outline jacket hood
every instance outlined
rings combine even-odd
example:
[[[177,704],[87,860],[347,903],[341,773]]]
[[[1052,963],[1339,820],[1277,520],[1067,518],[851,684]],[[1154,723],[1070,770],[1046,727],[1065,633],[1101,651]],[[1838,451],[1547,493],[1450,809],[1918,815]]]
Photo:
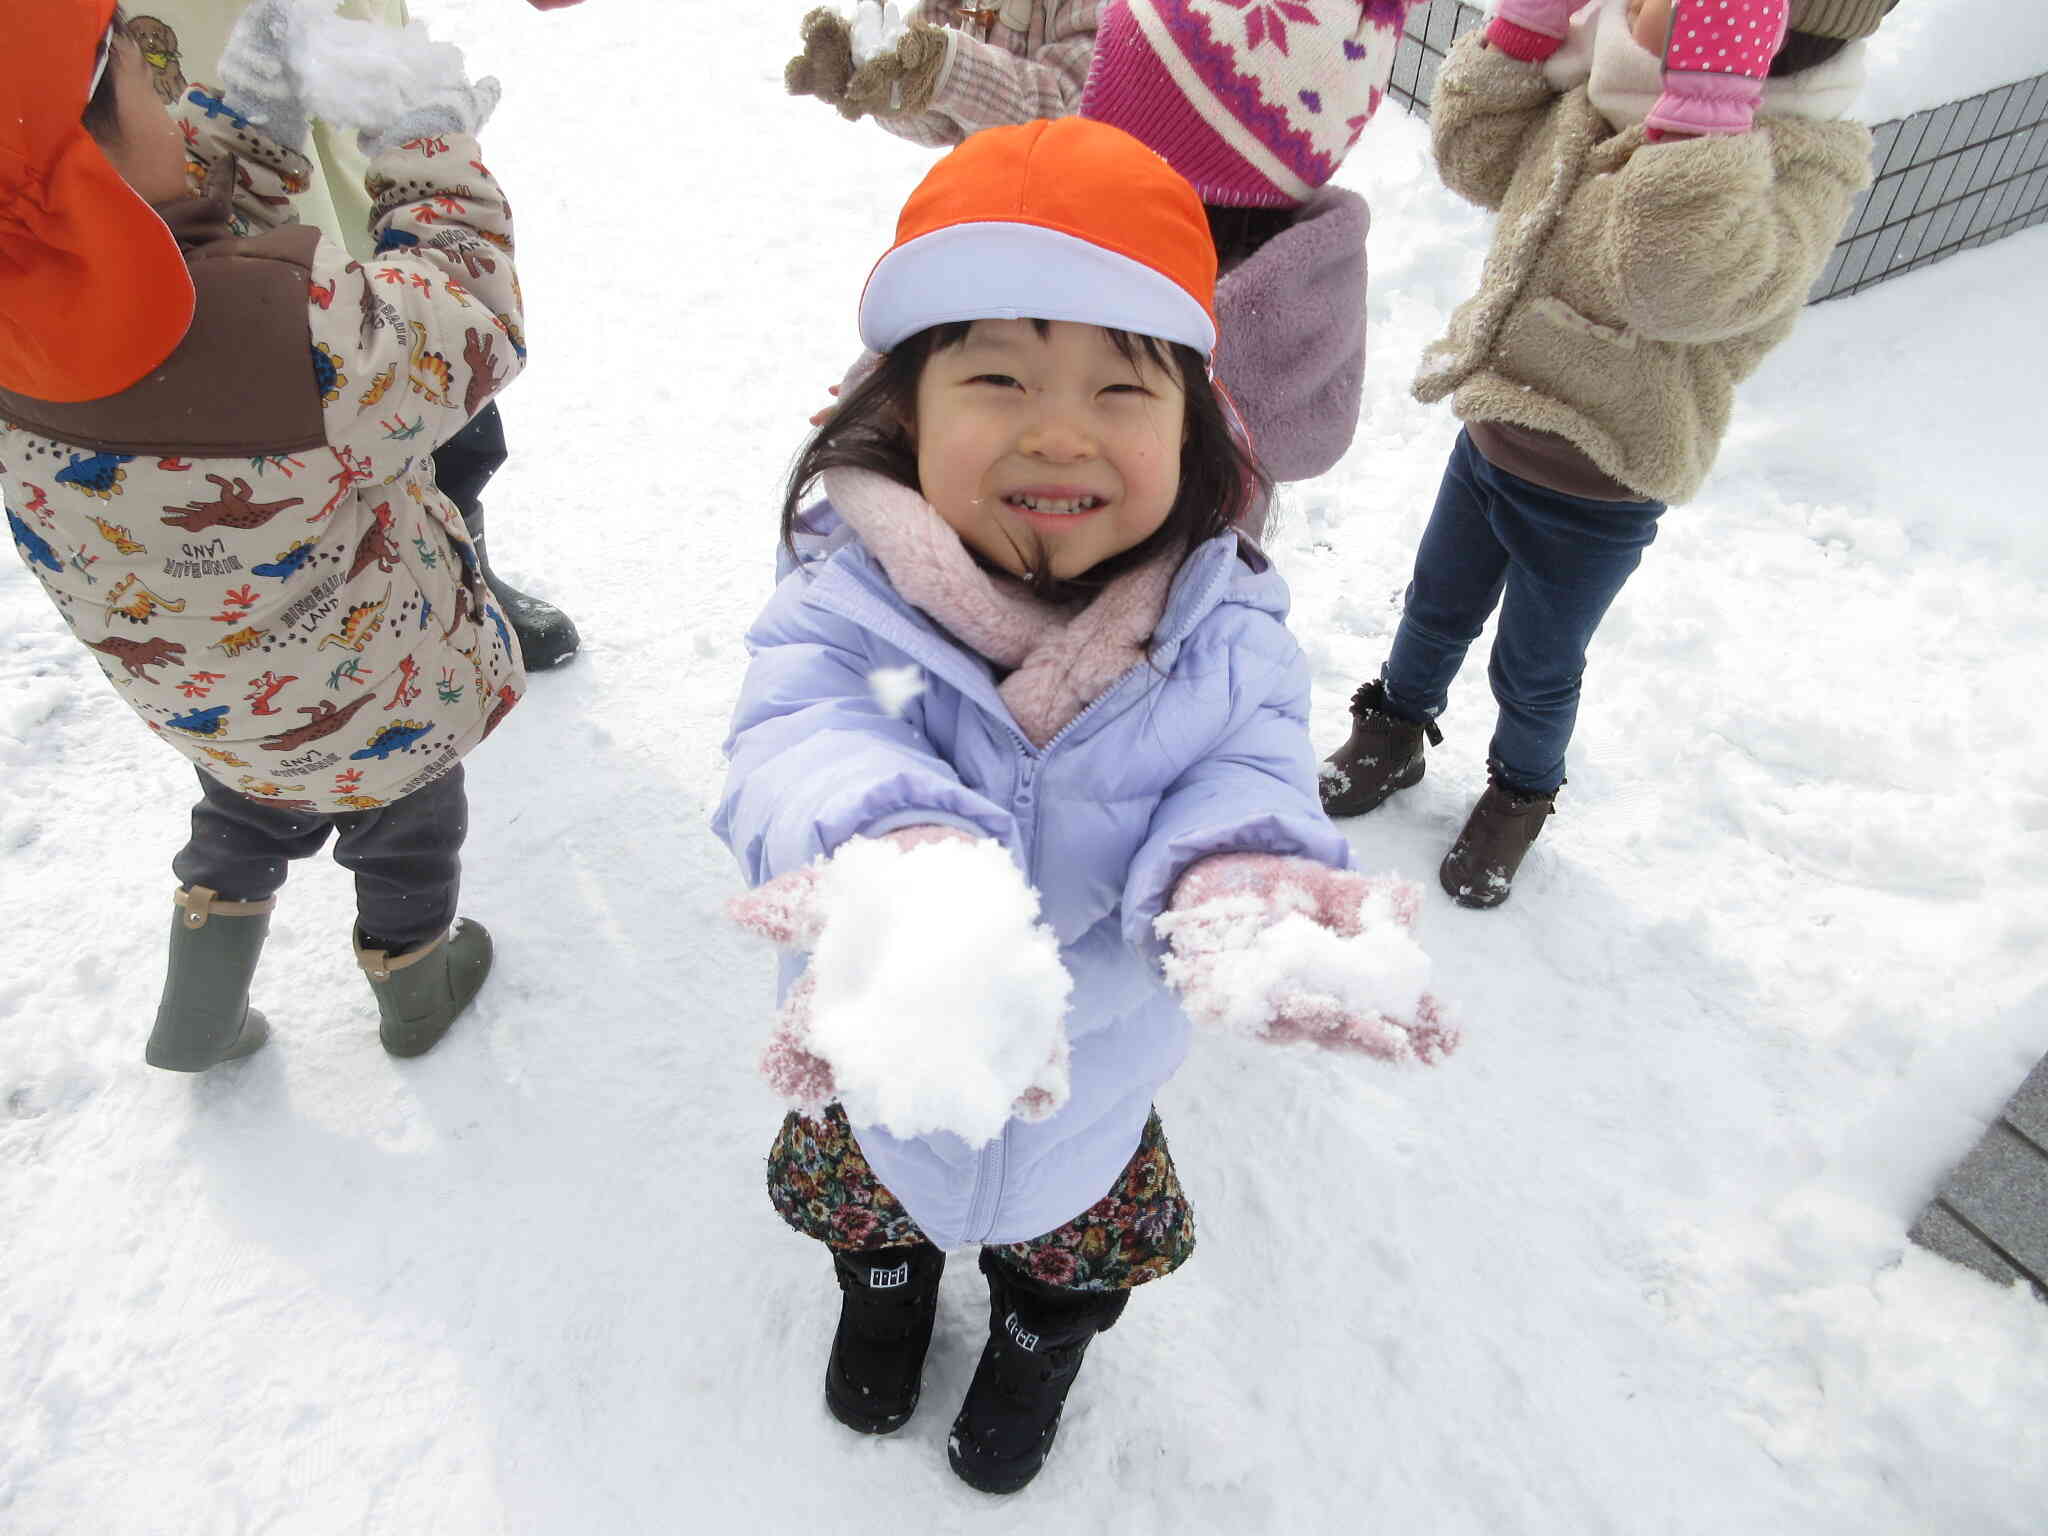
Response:
[[[1215,299],[1220,324],[1215,370],[1246,422],[1259,462],[1277,482],[1311,479],[1329,470],[1350,447],[1359,415],[1365,354],[1368,208],[1355,192],[1325,186],[1296,211],[1295,221],[1219,277]]]

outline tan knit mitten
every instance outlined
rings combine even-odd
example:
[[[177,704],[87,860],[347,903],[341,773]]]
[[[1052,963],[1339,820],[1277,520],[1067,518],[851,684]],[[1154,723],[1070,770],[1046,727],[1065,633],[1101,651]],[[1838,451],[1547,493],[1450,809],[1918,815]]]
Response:
[[[914,116],[929,109],[946,56],[947,31],[917,20],[890,52],[877,55],[853,72],[838,107],[842,115],[853,120],[870,113],[889,116]]]
[[[830,7],[818,7],[805,15],[799,27],[804,50],[786,64],[784,78],[787,92],[792,95],[811,95],[841,108],[854,69],[848,20]]]

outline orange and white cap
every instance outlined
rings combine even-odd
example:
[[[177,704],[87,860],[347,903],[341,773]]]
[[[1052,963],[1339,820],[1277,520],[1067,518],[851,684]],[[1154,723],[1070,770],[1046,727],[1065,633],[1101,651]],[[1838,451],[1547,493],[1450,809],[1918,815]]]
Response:
[[[862,342],[881,353],[934,324],[976,319],[1028,318],[1089,323],[1184,344],[1207,356],[1215,346],[1214,290],[1217,262],[1205,212],[1190,183],[1138,139],[1104,123],[1073,117],[986,129],[971,136],[936,164],[908,199],[898,220],[896,242],[873,268],[861,297],[859,324]]]
[[[128,388],[170,356],[186,333],[194,312],[194,288],[175,238],[161,218],[129,187],[80,122],[107,59],[103,51],[116,0],[37,0],[7,5],[5,46],[0,46],[0,388],[44,401],[73,402],[102,398]]]

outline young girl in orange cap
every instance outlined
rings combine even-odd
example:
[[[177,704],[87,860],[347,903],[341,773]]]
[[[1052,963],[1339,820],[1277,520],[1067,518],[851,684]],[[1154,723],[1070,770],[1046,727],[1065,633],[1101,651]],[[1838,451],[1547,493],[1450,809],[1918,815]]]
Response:
[[[519,699],[525,677],[502,615],[482,581],[461,516],[436,489],[427,456],[519,373],[525,355],[508,211],[472,137],[498,97],[495,81],[468,82],[452,49],[421,56],[394,92],[392,54],[336,56],[329,85],[404,104],[366,132],[377,256],[364,263],[290,215],[308,175],[302,88],[275,27],[288,7],[254,7],[231,38],[224,85],[192,85],[168,112],[113,0],[42,0],[14,18],[0,61],[0,477],[13,544],[107,678],[152,731],[195,764],[201,792],[177,874],[166,983],[145,1058],[157,1066],[194,1072],[253,1052],[268,1032],[248,993],[287,861],[315,853],[329,836],[357,880],[356,954],[378,1006],[384,1048],[405,1057],[431,1048],[480,986],[492,961],[489,934],[455,915],[466,813],[461,760]]]
[[[763,1065],[793,1105],[770,1156],[770,1193],[787,1222],[830,1247],[844,1300],[824,1379],[829,1411],[863,1433],[897,1430],[916,1407],[946,1249],[977,1243],[991,1301],[988,1341],[947,1445],[952,1469],[977,1489],[1009,1493],[1039,1472],[1089,1341],[1116,1321],[1133,1289],[1174,1271],[1193,1251],[1194,1224],[1151,1102],[1188,1051],[1190,1017],[1271,1039],[1428,1061],[1452,1043],[1414,969],[1389,978],[1386,945],[1415,960],[1403,894],[1363,880],[1317,806],[1305,658],[1285,626],[1286,584],[1232,525],[1265,484],[1212,384],[1214,250],[1195,190],[1141,142],[1111,126],[1071,117],[978,133],[938,164],[912,195],[860,301],[861,340],[882,359],[803,449],[784,498],[785,540],[815,483],[844,527],[837,552],[787,577],[746,637],[753,655],[729,739],[730,773],[715,824],[757,889],[734,908],[745,926],[788,945],[781,1027]],[[1065,1031],[1035,1050],[975,1130],[937,1111],[887,1108],[921,1069],[914,1050],[872,1071],[825,957],[855,943],[880,978],[863,1003],[885,1021],[916,1013],[929,986],[1009,963],[1005,937],[981,953],[939,936],[887,900],[855,908],[830,894],[850,868],[880,859],[902,884],[951,906],[1016,903],[1040,913],[1063,980],[1039,1012]],[[988,1013],[1032,1013],[1027,986],[992,981]],[[965,1006],[950,1037],[991,1027]]]
[[[785,71],[789,90],[829,100],[849,119],[867,115],[891,133],[928,146],[955,144],[977,128],[1075,112],[1122,128],[1147,144],[1193,184],[1206,209],[1219,256],[1217,372],[1245,423],[1261,462],[1276,482],[1302,482],[1330,471],[1352,444],[1359,416],[1366,345],[1367,204],[1331,180],[1382,102],[1411,0],[1291,0],[1284,8],[1215,0],[1016,0],[976,7],[945,1],[911,8],[860,0],[851,21],[825,7],[804,18],[805,51]],[[1244,527],[1263,537],[1268,511],[1263,497],[1247,509]]]

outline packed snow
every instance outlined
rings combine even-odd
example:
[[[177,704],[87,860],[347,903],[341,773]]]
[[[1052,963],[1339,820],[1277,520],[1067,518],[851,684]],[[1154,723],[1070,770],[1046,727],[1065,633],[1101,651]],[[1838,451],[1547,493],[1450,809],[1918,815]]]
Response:
[[[1904,1230],[2048,1044],[2048,721],[2035,707],[2048,624],[2039,361],[2048,351],[2048,231],[2032,231],[1817,309],[1744,388],[1718,471],[1696,503],[1674,510],[1595,643],[1568,784],[1506,907],[1468,913],[1437,889],[1435,867],[1482,786],[1491,709],[1479,650],[1460,676],[1424,781],[1346,828],[1362,864],[1419,882],[1432,986],[1467,1029],[1463,1049],[1427,1072],[1206,1033],[1158,1105],[1201,1230],[1193,1262],[1140,1294],[1088,1357],[1046,1472],[1008,1503],[968,1491],[945,1468],[944,1435],[986,1335],[987,1296],[968,1254],[950,1265],[919,1417],[886,1441],[853,1437],[819,1401],[838,1295],[824,1254],[780,1224],[761,1186],[780,1105],[753,1070],[773,1013],[774,952],[722,918],[738,876],[707,827],[748,622],[769,589],[781,479],[821,393],[850,356],[858,290],[927,154],[779,88],[805,4],[723,7],[708,30],[654,0],[599,0],[544,16],[516,0],[416,0],[415,12],[507,88],[485,144],[518,209],[533,366],[504,403],[515,456],[489,494],[495,560],[577,619],[586,642],[472,757],[464,909],[497,936],[499,965],[473,1011],[429,1057],[392,1061],[349,950],[350,882],[328,861],[300,864],[283,894],[255,991],[275,1038],[248,1062],[190,1079],[143,1066],[191,777],[114,696],[23,569],[0,561],[0,892],[9,928],[0,983],[0,1526],[12,1536],[771,1532],[1414,1532],[1437,1536],[2038,1536],[2048,1498],[2048,1307],[1908,1245]],[[1343,739],[1348,694],[1380,664],[1455,424],[1405,393],[1417,354],[1478,278],[1488,222],[1435,183],[1421,126],[1387,109],[1340,176],[1374,205],[1368,406],[1353,451],[1329,477],[1287,491],[1271,554],[1292,585],[1322,751]],[[1907,0],[1893,21],[1974,6]]]
[[[402,29],[371,26],[309,7],[293,12],[289,49],[292,78],[305,84],[308,115],[339,126],[377,129],[395,124],[413,108],[465,82],[465,60],[459,47],[431,36],[425,24],[416,20]]]
[[[1039,899],[1000,843],[960,836],[904,849],[885,839],[855,838],[819,867],[814,896],[820,932],[809,965],[807,1048],[830,1066],[838,1096],[855,1124],[879,1124],[902,1138],[949,1131],[977,1147],[995,1139],[1022,1100],[1038,1118],[1065,1104],[1069,1089],[1064,1021],[1072,985],[1051,930],[1039,921]]]
[[[879,707],[892,716],[901,717],[914,699],[924,691],[924,683],[921,669],[913,665],[877,668],[867,674],[871,694]]]
[[[1199,865],[1176,891],[1175,907],[1155,919],[1155,929],[1169,947],[1161,966],[1194,1023],[1257,1039],[1307,1040],[1330,1048],[1356,1050],[1386,1060],[1431,1059],[1456,1046],[1456,1032],[1439,1021],[1437,1003],[1427,995],[1430,962],[1411,932],[1420,899],[1419,889],[1410,883],[1325,870],[1302,861],[1251,886],[1210,883]]]
[[[2038,5],[2013,5],[2007,0],[1906,0],[1892,12],[1868,43],[1870,76],[1861,103],[1866,120],[1876,123],[1971,97],[2048,72],[2048,12]]]

